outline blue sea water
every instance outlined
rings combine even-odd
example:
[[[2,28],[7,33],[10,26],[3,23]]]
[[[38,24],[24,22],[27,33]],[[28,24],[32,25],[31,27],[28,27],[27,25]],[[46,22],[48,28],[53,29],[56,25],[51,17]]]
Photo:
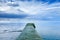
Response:
[[[36,30],[38,33],[43,39],[44,40],[60,40],[60,21],[40,21],[35,23],[34,21],[36,28]],[[26,23],[22,23],[13,21],[14,22],[0,22],[0,40],[14,40],[19,36],[21,32],[16,31],[18,30],[23,30],[24,26],[25,28]],[[16,32],[11,32],[11,31],[15,31]],[[16,21],[17,21],[17,20],[16,19]],[[28,22],[27,21],[27,23],[28,23]]]

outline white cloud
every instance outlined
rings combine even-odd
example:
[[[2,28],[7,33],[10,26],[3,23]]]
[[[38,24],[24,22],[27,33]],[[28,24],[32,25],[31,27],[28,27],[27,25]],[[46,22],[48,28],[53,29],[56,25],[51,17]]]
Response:
[[[17,1],[13,2],[8,2],[4,4],[5,3],[0,4],[1,6],[0,7],[0,11],[3,11],[9,13],[20,14],[24,14],[33,15],[33,17],[35,17],[39,18],[37,17],[41,18],[46,17],[51,19],[52,17],[52,19],[56,16],[58,16],[60,15],[59,12],[60,14],[60,3],[52,3],[54,4],[42,3],[43,2],[38,3],[33,1],[31,2],[23,1],[25,2],[21,1]],[[15,7],[12,5],[14,5],[16,4],[19,5]],[[28,17],[26,18],[33,18],[30,16]],[[55,11],[56,14],[54,14]],[[51,16],[48,16],[49,15]],[[55,16],[54,16],[54,15],[55,15]]]
[[[0,6],[0,11],[6,11],[10,10],[10,7],[8,6]]]

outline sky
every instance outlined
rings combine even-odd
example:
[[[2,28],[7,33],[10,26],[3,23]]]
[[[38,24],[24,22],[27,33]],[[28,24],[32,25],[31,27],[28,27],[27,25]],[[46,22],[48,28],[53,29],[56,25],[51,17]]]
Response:
[[[41,32],[41,34],[46,35],[48,34],[48,37],[50,35],[52,36],[52,35],[59,35],[60,36],[60,33],[59,30],[60,30],[60,27],[59,26],[60,26],[60,0],[0,0],[0,23],[28,23],[29,21],[30,23],[32,22],[32,23],[35,23],[37,27],[36,29],[40,33]],[[14,29],[14,27],[12,28],[12,27],[10,27],[8,29],[10,29],[10,28],[15,30],[17,27]],[[4,26],[2,30],[2,27],[0,28],[2,31],[3,29],[6,29]],[[12,19],[9,19],[9,18],[12,18]],[[6,20],[5,18],[7,18]],[[4,19],[4,20],[3,20]],[[10,24],[11,25],[11,24]],[[14,24],[13,24],[14,25]],[[18,24],[17,25],[18,25]],[[5,25],[6,26],[6,25]],[[9,26],[9,25],[8,26]],[[16,25],[15,25],[16,26]],[[19,26],[18,27],[19,27]],[[21,27],[22,28],[22,27]]]
[[[6,18],[4,17],[9,18],[21,18],[26,19],[24,18],[28,19],[41,20],[54,21],[60,21],[60,7],[59,3],[60,5],[60,0],[7,0],[3,1],[5,0],[0,0],[0,18]],[[9,15],[9,16],[8,17],[8,15]],[[11,16],[10,17],[10,15],[11,15]],[[18,16],[17,17],[17,15],[18,15]]]

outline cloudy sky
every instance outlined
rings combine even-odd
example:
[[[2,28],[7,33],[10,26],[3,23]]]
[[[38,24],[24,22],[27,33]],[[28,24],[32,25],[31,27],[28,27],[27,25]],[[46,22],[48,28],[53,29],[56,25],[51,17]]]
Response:
[[[0,0],[0,18],[6,18],[4,17],[9,18],[21,18],[26,19],[24,18],[37,20],[42,20],[55,21],[59,21],[60,19],[60,0],[7,0],[3,1],[5,0]]]

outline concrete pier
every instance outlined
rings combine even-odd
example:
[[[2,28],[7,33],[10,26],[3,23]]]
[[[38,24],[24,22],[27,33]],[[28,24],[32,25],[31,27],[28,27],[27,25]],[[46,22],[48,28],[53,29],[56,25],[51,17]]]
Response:
[[[27,23],[27,24],[22,32],[17,38],[16,40],[42,40],[42,39],[38,34],[35,29],[36,28],[34,24],[32,23]]]

